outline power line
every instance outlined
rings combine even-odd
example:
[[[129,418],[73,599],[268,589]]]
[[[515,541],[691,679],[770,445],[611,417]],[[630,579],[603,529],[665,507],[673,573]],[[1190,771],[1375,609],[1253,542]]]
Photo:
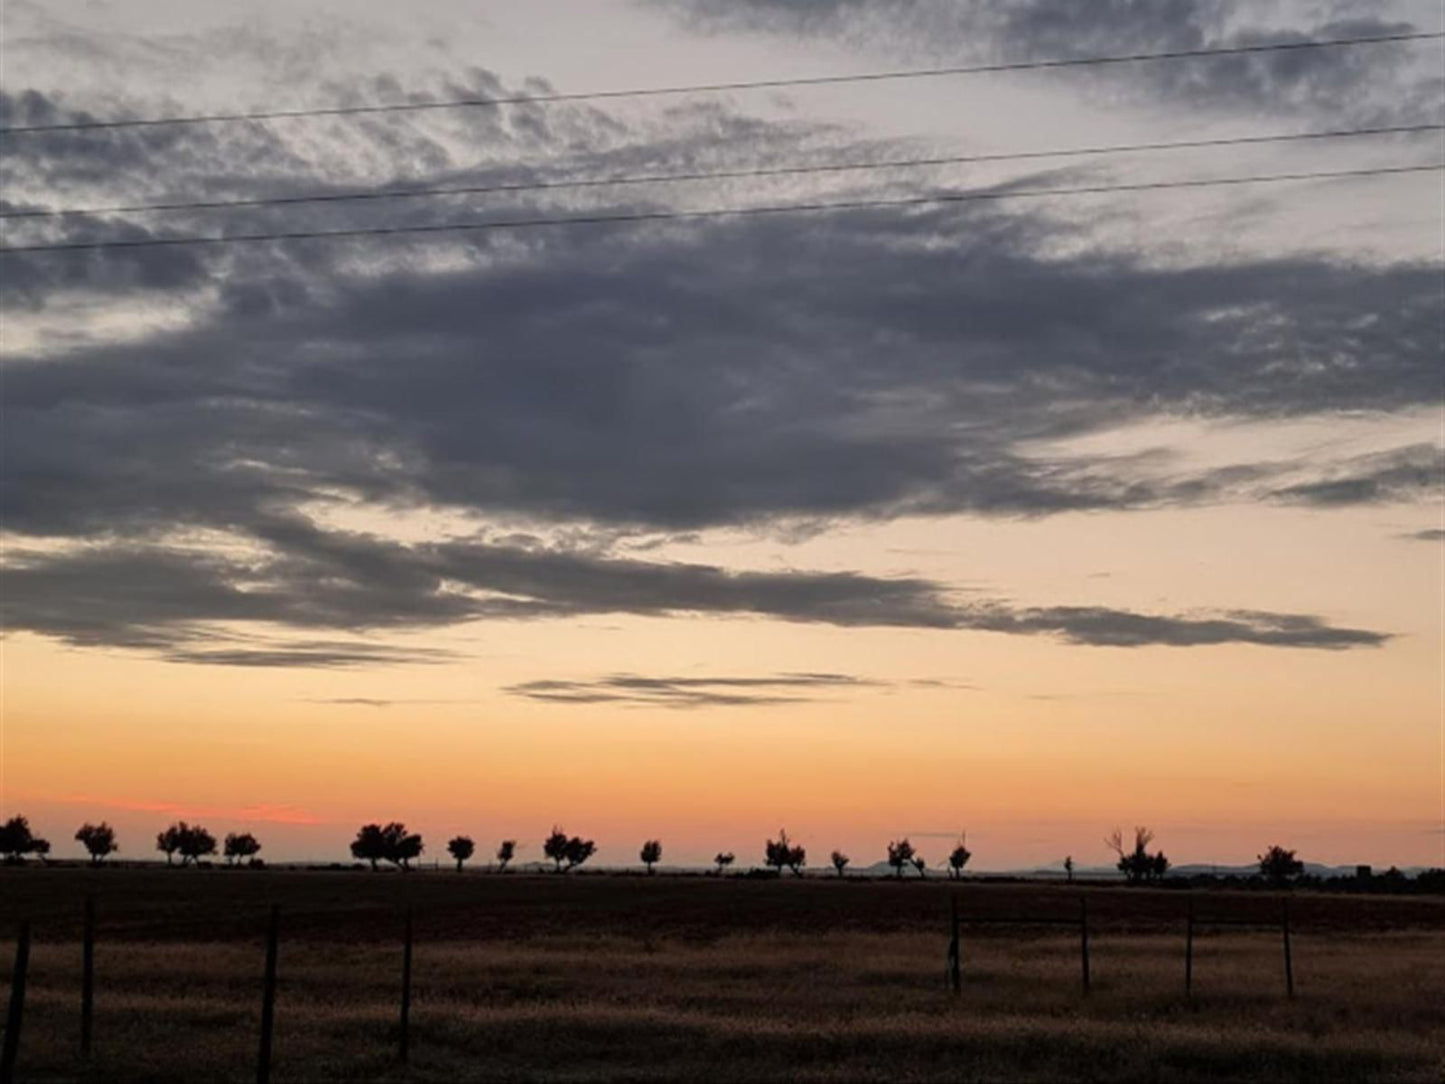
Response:
[[[416,102],[365,106],[345,106],[174,117],[83,121],[2,128],[0,135],[18,135],[56,132],[275,120],[292,118],[352,116],[458,108],[534,105],[587,100],[601,100],[904,80],[1201,58],[1424,41],[1445,38],[1445,32],[1414,32],[1386,35],[1072,58],[1062,58],[977,65],[900,70],[830,76],[801,77],[648,88]]]
[[[0,211],[0,220],[53,218],[64,216],[211,210],[326,203],[505,193],[641,184],[685,182],[892,169],[1087,156],[1120,153],[1156,152],[1439,131],[1445,130],[1445,124],[1433,123],[1302,133],[1097,146],[1081,148],[1036,151],[740,169],[516,183],[406,189],[383,189],[358,192],[221,200],[142,204],[56,210],[22,210]]]
[[[1445,170],[1445,162],[1420,165],[1290,173],[1206,179],[1055,188],[973,191],[915,197],[676,211],[666,211],[461,223],[242,234],[214,237],[175,237],[0,247],[0,254],[68,252],[227,244],[253,242],[492,231],[561,226],[619,224],[784,214],[943,205],[989,200],[1167,190],[1407,174]]]

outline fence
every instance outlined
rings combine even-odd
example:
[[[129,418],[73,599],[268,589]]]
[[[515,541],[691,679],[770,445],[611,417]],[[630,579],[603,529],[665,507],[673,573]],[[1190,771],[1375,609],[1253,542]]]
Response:
[[[1082,995],[1091,992],[1090,931],[1087,895],[1079,894],[1077,915],[999,915],[959,913],[959,894],[950,891],[945,975],[947,988],[957,996],[964,988],[962,928],[972,926],[1066,927],[1078,930]],[[1277,929],[1281,937],[1286,995],[1295,997],[1289,899],[1282,898],[1278,923],[1220,915],[1199,916],[1194,893],[1190,893],[1184,917],[1184,993],[1188,999],[1194,996],[1195,935],[1200,928]],[[23,1022],[31,936],[31,922],[22,919],[18,929],[3,1044],[0,1048],[0,1084],[13,1084]],[[257,1076],[258,1084],[268,1084],[272,1059],[281,917],[280,905],[271,905],[265,929]],[[94,957],[97,929],[96,900],[87,894],[83,914],[79,1046],[83,1059],[91,1057],[94,1026]],[[408,903],[403,911],[398,1031],[396,1057],[402,1065],[408,1062],[411,1050],[410,1017],[411,1013],[414,927],[412,906]]]

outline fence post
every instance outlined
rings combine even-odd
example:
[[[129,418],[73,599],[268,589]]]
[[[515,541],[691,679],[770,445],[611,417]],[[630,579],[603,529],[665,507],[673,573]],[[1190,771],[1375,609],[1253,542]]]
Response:
[[[961,992],[959,925],[956,893],[950,892],[950,938],[947,955],[947,979],[949,988],[955,995]]]
[[[94,964],[95,920],[95,900],[93,894],[86,894],[84,902],[81,1008],[81,1056],[88,1059],[91,1055],[93,1022]]]
[[[23,919],[19,924],[3,1047],[0,1051],[0,1084],[13,1084],[23,1015],[30,946],[30,922]]]
[[[1192,892],[1188,898],[1186,928],[1186,948],[1185,975],[1186,997],[1192,999],[1192,972],[1194,929],[1194,899]]]
[[[409,1056],[409,1018],[410,1014],[413,937],[413,926],[412,909],[409,904],[406,908],[404,934],[401,999],[400,1010],[399,1057],[403,1064],[407,1063]]]
[[[1091,989],[1087,898],[1082,893],[1080,899],[1080,920],[1082,979],[1083,994],[1088,995]]]
[[[279,905],[272,905],[267,932],[264,975],[260,1043],[257,1067],[257,1084],[268,1084],[269,1080],[274,1022],[274,1008],[276,985],[277,948],[279,924]]]
[[[1290,918],[1289,897],[1285,896],[1282,902],[1282,913],[1281,920],[1285,973],[1287,992],[1287,997],[1294,998],[1294,987],[1290,933]]]

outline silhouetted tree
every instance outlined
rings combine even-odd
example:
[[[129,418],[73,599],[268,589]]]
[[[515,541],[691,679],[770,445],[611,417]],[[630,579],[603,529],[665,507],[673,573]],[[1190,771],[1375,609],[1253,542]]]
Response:
[[[508,864],[515,856],[516,840],[502,840],[496,855],[499,865],[498,872],[504,872]]]
[[[911,843],[906,837],[900,841],[892,841],[888,844],[887,853],[887,864],[894,868],[897,876],[901,879],[904,867],[912,861],[915,852]]]
[[[8,864],[18,864],[24,862],[24,856],[28,854],[46,855],[49,850],[49,842],[34,835],[25,816],[17,814],[0,825],[0,855],[4,855],[4,861]]]
[[[802,867],[806,864],[806,851],[803,847],[792,844],[784,830],[780,828],[779,839],[766,841],[765,850],[765,864],[777,868],[780,873],[782,868],[790,868],[796,876],[801,876]]]
[[[566,857],[567,846],[569,839],[565,832],[559,827],[555,825],[552,831],[544,842],[543,847],[543,852],[546,857],[554,861],[554,871],[560,873]]]
[[[157,836],[157,849],[166,854],[168,865],[172,864],[173,855],[179,854],[182,860],[181,865],[198,864],[202,856],[214,854],[216,850],[216,838],[200,825],[193,826],[182,820],[171,825]]]
[[[1063,867],[1066,873],[1066,879],[1072,883],[1075,865],[1072,856],[1066,856],[1063,863]]]
[[[386,844],[382,827],[378,824],[373,823],[362,826],[358,831],[355,839],[350,846],[351,853],[355,859],[369,862],[373,871],[377,869],[378,862],[385,858]]]
[[[568,839],[564,852],[566,863],[565,870],[568,871],[582,864],[595,854],[596,846],[594,841],[582,839],[574,836]]]
[[[1304,871],[1304,863],[1296,858],[1296,852],[1272,844],[1263,854],[1257,856],[1261,875],[1274,887],[1284,887]]]
[[[173,857],[180,847],[180,834],[184,821],[169,827],[156,835],[156,849],[166,854],[168,866],[173,864]]]
[[[1123,873],[1130,884],[1137,884],[1149,880],[1162,879],[1170,864],[1162,851],[1149,855],[1147,848],[1154,838],[1153,831],[1145,827],[1136,827],[1134,831],[1134,842],[1132,850],[1126,850],[1121,829],[1116,828],[1105,840],[1106,845],[1118,855],[1117,868]]]
[[[719,852],[714,859],[717,868],[716,872],[720,877],[725,869],[735,861],[735,855],[731,852]]]
[[[373,870],[377,869],[377,863],[382,860],[388,861],[404,871],[410,871],[410,862],[425,850],[421,835],[408,833],[403,822],[390,822],[384,826],[369,824],[359,829],[356,838],[351,845],[351,853],[356,859],[369,861]]]
[[[254,861],[254,857],[262,848],[260,843],[252,833],[229,833],[225,838],[223,845],[223,855],[228,863],[233,865],[242,860]]]
[[[49,840],[37,837],[32,841],[32,852],[44,863],[48,861],[48,857],[51,852],[51,844]]]
[[[104,821],[99,824],[84,823],[76,832],[74,838],[82,844],[89,854],[92,865],[99,865],[107,855],[118,850],[114,829]]]
[[[926,879],[926,874],[927,860],[920,854],[915,854],[911,860],[912,864],[921,878]]]
[[[961,879],[963,870],[972,856],[965,843],[965,836],[961,834],[958,842],[950,853],[947,859],[950,875],[954,879]]]
[[[410,862],[420,856],[425,849],[421,835],[407,832],[403,823],[391,822],[382,829],[386,844],[384,858],[407,873],[411,870]]]
[[[659,840],[650,840],[645,842],[640,851],[640,858],[646,867],[649,875],[653,874],[653,867],[662,857],[662,846]]]
[[[216,854],[217,841],[211,833],[201,826],[185,826],[182,821],[178,849],[184,865],[188,863],[198,866],[200,857]]]
[[[462,871],[463,863],[472,857],[475,848],[473,840],[466,836],[458,836],[449,841],[447,845],[447,850],[456,862],[458,872]]]
[[[831,862],[837,873],[841,877],[843,876],[846,868],[850,862],[850,857],[835,849],[830,856]]]

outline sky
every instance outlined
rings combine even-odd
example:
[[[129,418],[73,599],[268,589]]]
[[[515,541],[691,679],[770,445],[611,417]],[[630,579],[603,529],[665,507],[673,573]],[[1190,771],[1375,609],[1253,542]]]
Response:
[[[894,80],[234,122],[9,134],[1,157],[5,246],[344,230],[935,198],[901,207],[0,255],[0,601],[4,622],[0,814],[22,813],[67,856],[79,823],[108,819],[132,859],[174,818],[258,834],[271,860],[339,860],[361,822],[404,820],[439,858],[450,835],[516,840],[526,862],[554,824],[598,841],[598,864],[630,864],[644,839],[662,838],[665,864],[705,863],[721,849],[752,865],[781,826],[821,865],[834,848],[867,866],[905,834],[936,864],[964,831],[980,870],[1104,863],[1111,828],[1150,825],[1174,862],[1244,863],[1277,842],[1316,862],[1445,866],[1445,289],[1441,172],[1038,197],[1019,192],[1416,166],[1445,162],[1441,131],[664,183],[559,187],[556,182],[1080,149],[1432,124],[1445,122],[1445,57],[1439,40]],[[627,0],[547,5],[12,0],[4,8],[0,127],[664,88],[1441,31],[1438,4],[1163,0],[805,0]],[[513,191],[158,212],[106,208],[500,184]]]

